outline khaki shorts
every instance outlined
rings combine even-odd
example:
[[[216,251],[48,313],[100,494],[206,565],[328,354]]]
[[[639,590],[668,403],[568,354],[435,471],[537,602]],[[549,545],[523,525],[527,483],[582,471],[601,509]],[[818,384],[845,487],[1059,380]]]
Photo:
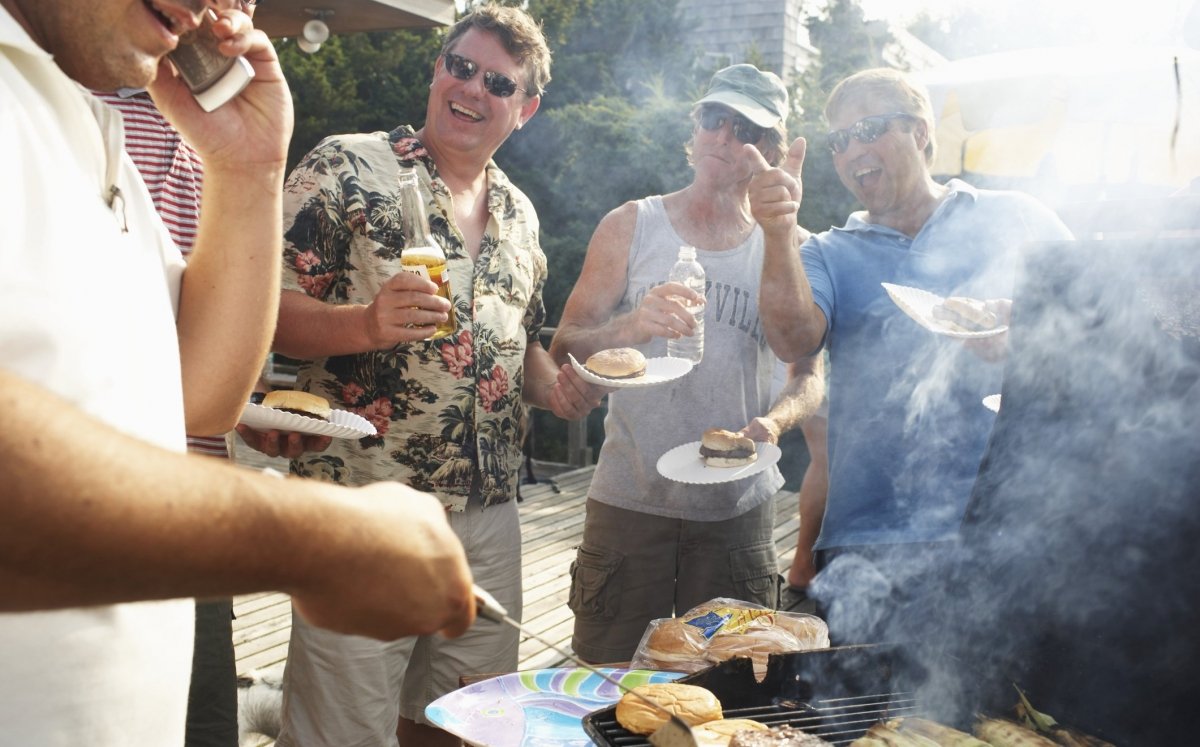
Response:
[[[365,637],[340,635],[307,624],[294,612],[290,647],[284,674],[282,728],[277,747],[395,747],[399,716],[427,725],[424,706],[459,687],[459,677],[465,674],[515,671],[518,662],[518,633],[509,626],[480,620],[460,638],[448,639],[436,634],[384,642]],[[449,522],[466,550],[475,583],[490,592],[517,620],[521,620],[521,568],[518,512],[515,500],[485,509],[472,500],[465,511],[448,513]]]
[[[703,522],[667,518],[619,508],[588,499],[583,540],[571,569],[572,578],[569,605],[575,616],[573,649],[582,659],[595,663],[629,662],[651,619],[672,617],[713,598],[726,597],[777,608],[779,562],[773,538],[774,499],[730,520]]]

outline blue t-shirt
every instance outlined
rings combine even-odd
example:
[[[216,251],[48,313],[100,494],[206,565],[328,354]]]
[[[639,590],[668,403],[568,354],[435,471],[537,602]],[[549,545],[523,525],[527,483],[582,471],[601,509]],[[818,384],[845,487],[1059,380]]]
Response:
[[[812,237],[802,247],[803,262],[816,302],[828,319],[825,343],[838,376],[830,381],[828,442],[830,482],[826,510],[817,549],[883,544],[937,541],[951,538],[958,529],[994,417],[981,400],[1000,391],[1002,363],[986,363],[957,340],[929,332],[903,313],[882,288],[883,282],[919,288],[941,296],[960,295],[978,298],[1011,298],[1020,245],[1028,241],[1068,239],[1071,234],[1054,213],[1033,198],[1020,193],[979,190],[954,179],[947,185],[951,190],[915,238],[864,220],[865,213],[853,213],[845,225]]]

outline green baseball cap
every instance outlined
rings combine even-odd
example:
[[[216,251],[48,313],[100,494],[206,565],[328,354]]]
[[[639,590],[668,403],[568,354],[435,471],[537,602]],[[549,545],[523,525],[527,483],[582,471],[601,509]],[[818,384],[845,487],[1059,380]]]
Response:
[[[781,79],[773,73],[760,70],[753,65],[744,63],[726,67],[714,74],[706,94],[695,105],[718,104],[731,108],[758,126],[770,128],[787,118],[788,94]]]

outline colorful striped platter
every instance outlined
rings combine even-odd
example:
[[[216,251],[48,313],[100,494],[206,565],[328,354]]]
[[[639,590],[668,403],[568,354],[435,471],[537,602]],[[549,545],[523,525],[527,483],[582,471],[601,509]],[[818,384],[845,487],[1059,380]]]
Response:
[[[555,668],[511,673],[475,683],[443,696],[426,707],[426,715],[435,725],[458,736],[468,743],[485,747],[533,747],[552,744],[564,747],[588,747],[593,743],[582,728],[582,716],[615,703],[623,694],[621,690],[589,670],[582,668]],[[627,688],[649,683],[677,680],[684,673],[616,668],[599,668],[602,672]]]

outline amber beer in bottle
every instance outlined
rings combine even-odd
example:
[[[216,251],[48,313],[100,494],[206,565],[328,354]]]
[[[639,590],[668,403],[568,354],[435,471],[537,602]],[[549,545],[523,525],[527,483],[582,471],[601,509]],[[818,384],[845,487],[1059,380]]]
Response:
[[[456,316],[450,288],[446,257],[442,249],[432,238],[418,186],[416,172],[411,169],[402,169],[399,175],[399,201],[401,213],[401,222],[405,244],[401,254],[402,270],[420,275],[438,284],[436,294],[450,301],[451,305],[447,320],[437,325],[436,332],[428,339],[435,340],[453,334],[456,330]]]

